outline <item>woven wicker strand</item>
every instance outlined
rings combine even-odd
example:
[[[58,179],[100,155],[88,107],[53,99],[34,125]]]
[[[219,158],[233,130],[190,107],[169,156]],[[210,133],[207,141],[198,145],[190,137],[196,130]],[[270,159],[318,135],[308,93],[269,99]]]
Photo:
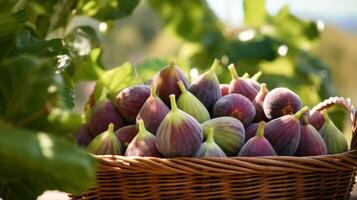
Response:
[[[155,199],[295,199],[349,199],[355,180],[357,161],[356,134],[357,130],[356,111],[349,100],[341,97],[332,97],[315,106],[312,110],[325,110],[334,105],[342,106],[349,112],[352,125],[352,139],[350,151],[340,154],[319,156],[301,157],[284,156],[260,157],[196,158],[166,158],[144,157],[130,157],[106,155],[93,155],[100,164],[97,174],[97,186],[85,194],[78,196],[70,196],[74,199],[134,199],[138,200]]]

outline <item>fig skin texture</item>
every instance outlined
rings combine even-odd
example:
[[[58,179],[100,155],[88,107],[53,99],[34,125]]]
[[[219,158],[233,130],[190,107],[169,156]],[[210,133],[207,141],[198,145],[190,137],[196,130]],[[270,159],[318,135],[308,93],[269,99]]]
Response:
[[[318,131],[321,129],[325,122],[324,116],[323,115],[320,111],[312,110],[309,113],[309,119],[308,119],[310,124]]]
[[[264,121],[268,121],[268,119],[265,114],[264,111],[263,106],[264,100],[269,91],[266,87],[266,84],[264,83],[262,83],[260,87],[260,89],[258,93],[254,99],[252,103],[253,103],[254,107],[255,107],[256,113],[255,117],[253,121],[256,122]]]
[[[207,138],[210,130],[213,128],[213,132],[215,143],[224,151],[227,156],[236,156],[243,145],[245,138],[244,127],[242,123],[238,119],[227,116],[222,117],[214,118],[203,123],[202,126],[205,138]]]
[[[150,87],[146,85],[136,85],[131,87],[123,89],[117,96],[116,99],[116,106],[125,120],[129,123],[132,124],[136,122],[136,117],[146,100],[150,95]]]
[[[120,113],[112,103],[108,100],[104,100],[100,101],[97,101],[97,102],[94,106],[91,113],[90,114],[88,122],[88,127],[93,137],[95,137],[99,134],[107,130],[109,124],[112,123],[114,124],[114,128],[115,130],[125,125],[124,121]]]
[[[217,100],[221,98],[221,92],[218,78],[215,72],[216,68],[219,64],[219,62],[216,58],[215,60],[211,67],[209,71],[206,72],[198,77],[192,82],[189,90],[193,95],[197,97],[207,109],[209,111],[211,111],[213,106]]]
[[[236,70],[234,65],[232,64],[228,66],[228,68],[231,74],[232,78],[231,83],[230,81],[229,93],[235,93],[243,95],[251,101],[253,101],[255,97],[259,91],[259,86],[258,84],[258,88],[254,87],[249,79],[250,78],[239,77]]]
[[[122,155],[123,146],[122,145],[119,139],[114,132],[114,124],[110,123],[107,130],[101,133],[93,139],[87,147],[87,151],[94,154],[99,155]]]
[[[165,117],[170,110],[169,109],[166,105],[157,95],[155,86],[152,85],[150,89],[150,97],[146,100],[144,104],[140,110],[137,116],[137,120],[143,119],[145,122],[146,129],[151,133],[155,135],[157,131],[158,128]]]
[[[304,107],[295,114],[293,115],[285,115],[268,122],[265,128],[265,136],[266,138],[274,148],[278,155],[286,156],[290,156],[294,155],[299,144],[300,138],[300,120],[303,114],[309,110],[307,107]]]
[[[229,93],[229,84],[220,84],[221,95],[222,97],[228,95]]]
[[[167,106],[170,106],[170,102],[169,95],[174,94],[177,98],[180,96],[181,92],[177,84],[177,82],[181,80],[183,83],[186,89],[189,88],[189,85],[186,77],[184,73],[175,63],[171,63],[166,67],[162,69],[157,73],[155,75],[152,80],[152,84],[156,89],[158,93],[158,95]]]
[[[214,128],[210,128],[208,134],[206,141],[202,144],[198,151],[194,154],[194,157],[227,157],[226,155],[220,147],[215,143],[214,138]]]
[[[127,147],[129,144],[137,134],[139,130],[137,126],[138,125],[133,124],[132,125],[128,125],[123,127],[116,130],[115,133],[124,146],[125,147]]]
[[[247,98],[242,95],[238,94],[230,94],[223,97],[217,101],[213,108],[213,117],[230,116],[231,116],[238,119],[246,126],[252,122],[255,116],[256,112],[253,104]]]
[[[277,153],[269,142],[264,136],[264,131],[265,123],[266,122],[262,121],[258,124],[258,128],[255,136],[249,139],[244,145],[241,149],[238,155],[239,156],[251,157],[258,156],[277,156]]]
[[[158,149],[160,153],[167,157],[189,157],[193,155],[200,147],[202,143],[203,139],[203,132],[201,127],[197,120],[192,117],[178,108],[175,101],[175,95],[170,95],[171,107],[171,111],[167,114],[165,118],[160,125],[157,131],[156,138],[156,144]]]
[[[178,84],[180,88],[181,92],[181,94],[177,101],[177,104],[178,108],[190,115],[196,119],[201,123],[210,119],[210,115],[208,111],[205,106],[201,103],[199,99],[198,99],[192,94],[188,91],[186,89],[182,81],[179,81]]]
[[[262,72],[260,71],[256,73],[250,78],[249,77],[247,78],[246,79],[249,84],[258,91],[259,91],[261,87],[258,81],[258,80],[262,74]]]
[[[265,97],[263,106],[265,115],[269,119],[273,119],[286,115],[290,115],[296,113],[297,111],[301,109],[302,105],[300,97],[290,90],[286,88],[281,87],[271,90]]]
[[[251,138],[255,136],[258,128],[259,123],[253,123],[249,124],[246,128],[245,126],[245,142],[246,142]]]
[[[132,156],[153,157],[161,157],[161,155],[156,146],[156,137],[145,129],[144,121],[142,119],[138,120],[139,131],[132,141],[130,143],[127,148],[125,152],[125,156]]]
[[[77,144],[82,147],[86,147],[91,141],[94,137],[93,136],[90,132],[89,128],[88,128],[87,124],[84,124],[80,126],[76,132],[76,134],[75,136]]]

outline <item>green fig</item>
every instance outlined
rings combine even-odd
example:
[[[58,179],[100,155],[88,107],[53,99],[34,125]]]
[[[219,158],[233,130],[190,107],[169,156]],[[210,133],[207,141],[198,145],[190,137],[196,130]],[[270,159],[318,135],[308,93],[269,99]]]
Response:
[[[114,155],[122,155],[122,150],[123,148],[121,143],[119,139],[114,132],[114,124],[110,123],[107,130],[101,133],[92,140],[89,144],[87,148],[87,151],[94,154],[101,155],[109,155],[107,154]]]
[[[190,115],[196,119],[201,123],[210,119],[210,115],[205,106],[201,103],[199,99],[198,99],[186,89],[182,81],[178,81],[178,84],[181,91],[181,94],[177,101],[177,106],[182,110]]]
[[[323,114],[325,120],[324,124],[320,130],[321,131],[319,131],[326,144],[328,152],[328,154],[335,154],[342,153],[348,150],[348,144],[345,137],[344,136],[341,132],[330,119],[326,111]]]
[[[194,157],[227,157],[226,155],[220,147],[215,143],[214,138],[214,128],[210,128],[208,134],[206,141],[201,145],[199,149],[194,155]]]
[[[156,136],[156,141],[157,147],[161,154],[167,157],[188,157],[193,155],[199,148],[203,140],[203,136],[202,129],[200,125],[197,120],[183,111],[178,108],[175,101],[175,95],[170,95],[171,110],[166,116],[160,125],[157,131]]]

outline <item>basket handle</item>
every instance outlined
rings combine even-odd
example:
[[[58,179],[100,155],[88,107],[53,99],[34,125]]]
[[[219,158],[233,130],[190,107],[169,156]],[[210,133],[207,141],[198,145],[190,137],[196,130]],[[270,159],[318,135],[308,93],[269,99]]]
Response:
[[[357,115],[356,110],[352,104],[350,99],[348,97],[347,99],[343,97],[331,97],[321,102],[311,109],[313,110],[322,111],[327,109],[334,105],[338,105],[342,107],[348,111],[350,115],[350,119],[352,123],[352,133],[351,150],[356,149],[357,149],[357,140],[356,136],[357,132]]]

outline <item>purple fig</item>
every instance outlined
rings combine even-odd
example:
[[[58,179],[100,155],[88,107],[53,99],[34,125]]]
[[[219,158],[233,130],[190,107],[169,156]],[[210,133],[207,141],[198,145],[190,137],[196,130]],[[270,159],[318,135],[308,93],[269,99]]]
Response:
[[[100,100],[102,101],[97,101],[92,110],[89,116],[88,125],[88,127],[93,136],[94,137],[103,132],[107,129],[109,124],[112,123],[114,124],[114,128],[117,129],[125,125],[122,117],[118,110],[116,108],[110,101],[106,100]]]
[[[137,134],[139,130],[136,125],[128,125],[126,126],[125,126],[116,130],[115,133],[119,139],[124,145],[126,148],[129,144]]]
[[[265,83],[262,83],[260,87],[260,90],[252,102],[255,108],[256,112],[255,119],[254,117],[254,122],[267,121],[268,121],[267,117],[266,117],[264,112],[263,105],[265,97],[268,93],[269,92],[267,88]]]
[[[246,142],[251,138],[255,136],[258,128],[259,123],[253,123],[249,124],[246,128],[245,126],[245,142]]]
[[[90,132],[89,128],[88,128],[87,124],[82,124],[76,132],[75,139],[76,137],[76,141],[79,146],[86,147],[91,141],[94,137],[93,136]]]
[[[146,85],[137,85],[127,88],[124,89],[117,95],[116,100],[116,105],[118,109],[126,121],[130,123],[135,123],[136,119],[136,117],[147,98],[150,96],[150,87]]]
[[[150,132],[154,134],[156,134],[157,130],[160,125],[162,121],[170,110],[169,109],[165,104],[157,95],[155,86],[152,85],[150,89],[150,97],[146,100],[144,104],[140,110],[137,116],[137,120],[142,119],[145,121],[146,125],[146,129]]]
[[[238,119],[231,117],[226,116],[224,117],[220,117],[209,120],[203,123],[202,126],[205,138],[207,138],[209,133],[210,129],[213,128],[214,139],[217,145],[224,151],[227,156],[236,156],[243,145],[245,136],[244,131],[244,127],[242,123]]]
[[[315,110],[311,110],[309,113],[309,118],[308,120],[311,125],[318,131],[320,130],[325,122],[325,120],[323,114],[319,111]]]
[[[323,139],[319,133],[313,126],[308,123],[308,121],[307,117],[302,117],[304,118],[304,120],[300,128],[300,139],[298,147],[294,155],[297,156],[307,156],[326,155],[327,153],[327,147]]]
[[[221,91],[219,85],[219,81],[217,76],[215,72],[216,67],[219,65],[219,62],[216,58],[215,60],[210,69],[210,70],[201,75],[194,80],[191,85],[189,91],[198,98],[207,109],[207,110],[211,111],[213,106],[218,99],[221,98]]]
[[[265,115],[269,119],[274,119],[280,117],[284,115],[290,115],[295,113],[299,110],[300,110],[302,105],[300,97],[290,90],[286,88],[280,87],[281,88],[276,88],[271,91],[266,95],[263,106]]]
[[[160,157],[160,154],[161,155],[156,146],[156,137],[145,129],[144,121],[141,118],[138,122],[139,127],[139,131],[132,141],[130,143],[127,148],[125,152],[125,156],[139,156],[148,157],[146,156],[155,157]]]
[[[241,149],[238,155],[239,156],[251,157],[258,156],[277,156],[277,153],[269,142],[264,136],[264,132],[265,122],[261,121],[258,126],[258,128],[255,136],[249,139],[244,145]]]
[[[208,133],[206,141],[201,145],[199,149],[194,155],[194,157],[227,157],[223,150],[215,143],[214,138],[214,128],[210,128]]]
[[[229,93],[229,84],[220,84],[221,95],[222,97],[228,95]]]
[[[256,112],[254,107],[252,103],[247,98],[242,95],[238,94],[230,94],[223,97],[216,102],[213,108],[213,117],[227,116],[231,116],[240,120],[245,126],[252,122],[255,116]]]
[[[160,125],[157,131],[156,138],[157,148],[164,156],[169,157],[188,157],[193,155],[199,148],[203,140],[203,136],[202,129],[200,125],[197,120],[192,117],[178,108],[175,101],[175,95],[170,95],[171,110],[166,116]]]
[[[303,114],[309,110],[307,107],[304,107],[295,114],[293,115],[285,115],[268,122],[265,128],[265,136],[271,144],[276,151],[278,155],[291,156],[294,154],[299,144],[300,138],[300,120]]]
[[[229,93],[237,93],[242,95],[246,97],[252,102],[259,91],[259,87],[257,88],[253,87],[251,83],[246,79],[248,78],[239,77],[233,64],[232,64],[228,66],[228,68],[231,74],[232,78],[229,89]]]
[[[158,92],[159,97],[161,98],[164,103],[168,106],[170,105],[169,95],[174,93],[177,98],[180,96],[181,92],[177,84],[177,82],[181,80],[186,88],[190,87],[183,71],[174,63],[171,63],[170,65],[162,69],[156,74],[155,75],[152,80],[152,84],[154,85]]]
[[[87,148],[87,151],[94,154],[101,155],[122,155],[122,145],[120,141],[114,132],[114,124],[110,123],[107,130],[101,133],[94,138],[90,143]]]
[[[205,106],[201,103],[199,99],[198,99],[192,94],[188,91],[186,89],[182,81],[179,81],[178,84],[180,88],[181,92],[181,94],[177,101],[177,106],[182,110],[196,119],[201,123],[210,119],[210,115]]]

